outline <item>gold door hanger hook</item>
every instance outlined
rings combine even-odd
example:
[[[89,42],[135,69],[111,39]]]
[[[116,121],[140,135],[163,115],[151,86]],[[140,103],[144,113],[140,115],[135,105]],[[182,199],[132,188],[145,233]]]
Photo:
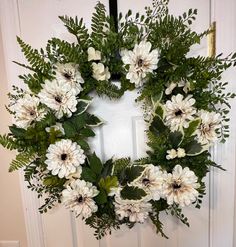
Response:
[[[210,27],[210,33],[208,35],[208,56],[210,57],[214,57],[216,54],[216,22],[213,22]]]

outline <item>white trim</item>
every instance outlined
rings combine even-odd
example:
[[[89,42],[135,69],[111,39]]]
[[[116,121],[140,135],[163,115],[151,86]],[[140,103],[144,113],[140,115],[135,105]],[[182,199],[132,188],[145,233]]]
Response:
[[[20,60],[22,59],[19,48],[16,41],[16,36],[21,34],[19,10],[18,0],[0,0],[0,20],[3,46],[7,78],[9,82],[8,87],[10,91],[12,85],[17,83],[18,79],[17,75],[20,74],[20,69],[15,67],[11,60]],[[19,174],[21,193],[23,208],[26,230],[28,246],[31,247],[45,247],[43,230],[42,221],[41,217],[38,211],[39,201],[35,193],[29,191],[24,180],[23,172],[21,171]]]

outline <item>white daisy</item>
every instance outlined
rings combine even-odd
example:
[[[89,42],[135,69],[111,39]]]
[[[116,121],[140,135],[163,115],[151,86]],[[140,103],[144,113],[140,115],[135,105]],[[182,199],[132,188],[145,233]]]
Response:
[[[47,151],[45,164],[47,164],[47,169],[52,171],[52,175],[57,175],[61,178],[66,177],[71,174],[77,172],[82,172],[81,163],[82,165],[85,161],[86,155],[85,157],[84,152],[78,144],[70,140],[66,140],[64,139],[62,140],[50,145]]]
[[[143,223],[148,217],[150,211],[151,213],[152,207],[151,203],[147,202],[145,199],[140,201],[141,200],[137,201],[131,200],[133,201],[125,200],[121,199],[120,196],[115,196],[115,203],[114,201],[115,208],[115,212],[117,216],[118,216],[120,220],[123,220],[124,218],[128,218],[130,222],[136,222]]]
[[[76,96],[76,90],[74,89],[67,83],[60,82],[56,80],[52,80],[54,81],[46,81],[44,85],[43,84],[43,88],[38,95],[40,98],[41,102],[45,104],[46,106],[50,108],[55,112],[55,116],[59,119],[63,117],[63,115],[66,115],[67,117],[71,117],[73,112],[75,112],[77,103]]]
[[[159,50],[155,49],[151,51],[151,43],[149,42],[143,41],[138,44],[136,44],[133,50],[134,51],[126,50],[121,51],[121,54],[122,60],[125,66],[129,64],[129,69],[126,78],[130,80],[130,82],[135,84],[136,88],[142,86],[146,78],[147,74],[148,73],[152,73],[156,68],[157,70],[158,56],[158,51]]]
[[[132,185],[137,186],[143,189],[146,193],[150,195],[153,200],[159,200],[161,196],[162,192],[163,180],[164,180],[163,173],[160,169],[160,168],[151,164],[148,164],[144,170],[140,177],[138,177],[134,182],[133,180]]]
[[[219,113],[204,111],[206,110],[202,110],[198,113],[201,120],[201,125],[200,123],[199,127],[196,132],[198,139],[198,141],[202,144],[211,144],[211,143],[216,141],[218,137],[218,135],[216,131],[221,127],[220,122],[221,124],[221,118]]]
[[[70,210],[75,212],[76,216],[80,215],[84,218],[89,218],[92,214],[98,210],[98,208],[93,199],[93,197],[98,196],[99,192],[96,187],[91,184],[93,183],[85,182],[87,181],[77,179],[71,182],[70,185],[67,185],[66,189],[62,191],[62,201],[66,208],[70,209]]]
[[[88,61],[92,61],[101,60],[101,52],[97,50],[96,51],[93,47],[89,47],[87,51],[88,55]]]
[[[183,127],[186,128],[189,126],[189,121],[194,119],[193,115],[197,112],[193,105],[195,104],[195,100],[191,95],[187,96],[184,100],[184,96],[180,94],[179,94],[177,95],[172,96],[171,100],[168,100],[164,106],[166,115],[166,123],[170,128],[173,131],[177,130]]]
[[[197,182],[198,180],[197,176],[187,167],[183,169],[180,165],[176,165],[173,170],[172,173],[168,173],[165,180],[163,192],[163,196],[167,199],[167,202],[170,206],[174,203],[178,204],[182,207],[190,205],[191,203],[195,201],[199,194],[197,190],[200,186],[201,185]]]
[[[76,64],[70,63],[62,64],[58,63],[54,66],[56,66],[56,71],[55,69],[56,75],[56,80],[60,82],[62,84],[68,84],[73,88],[76,90],[76,94],[79,94],[82,89],[81,84],[85,83],[84,82],[83,78],[82,78],[80,73],[78,69],[79,69],[79,66]]]
[[[110,79],[111,75],[108,69],[108,67],[105,67],[104,64],[100,63],[94,63],[93,61],[92,65],[93,73],[93,78],[97,80],[98,81],[106,81]]]
[[[30,94],[25,94],[23,98],[20,98],[16,104],[12,108],[12,109],[15,113],[14,117],[15,119],[15,123],[17,127],[26,129],[31,125],[36,122],[41,120],[45,117],[46,113],[45,109],[41,107],[42,108],[39,107],[40,103],[40,102],[39,98],[35,96],[31,96]]]

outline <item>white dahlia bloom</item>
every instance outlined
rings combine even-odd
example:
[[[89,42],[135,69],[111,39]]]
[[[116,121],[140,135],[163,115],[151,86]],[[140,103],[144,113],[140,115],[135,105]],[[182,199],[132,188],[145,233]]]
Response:
[[[98,81],[106,81],[110,79],[111,75],[108,69],[108,67],[105,67],[104,64],[100,63],[94,63],[93,61],[92,65],[93,73],[93,78],[97,80]]]
[[[197,190],[200,186],[201,185],[197,182],[198,180],[197,176],[187,167],[183,169],[180,165],[176,165],[173,170],[172,173],[167,173],[164,185],[163,194],[164,198],[166,198],[168,204],[171,205],[174,203],[178,204],[182,207],[190,205],[193,202],[195,202],[199,194]]]
[[[46,113],[45,109],[41,107],[41,109],[39,106],[40,102],[39,98],[35,96],[31,96],[30,94],[25,94],[23,98],[20,98],[16,104],[12,107],[12,109],[15,113],[14,117],[15,119],[15,123],[17,127],[26,129],[31,125],[36,122],[41,120],[45,117]]]
[[[88,55],[88,61],[96,61],[101,60],[101,52],[97,50],[96,51],[93,47],[89,47],[87,51]]]
[[[121,51],[121,54],[122,60],[125,66],[129,64],[129,69],[126,78],[130,80],[130,82],[135,84],[136,88],[142,86],[145,81],[147,74],[147,73],[151,73],[156,69],[157,69],[158,58],[159,54],[157,49],[155,49],[151,51],[151,46],[152,46],[150,42],[143,41],[138,44],[136,44],[133,50],[134,51],[126,50]]]
[[[66,208],[70,209],[70,210],[75,212],[76,216],[81,216],[86,219],[92,215],[92,213],[97,212],[98,208],[93,199],[93,197],[98,196],[99,192],[96,187],[91,184],[93,183],[85,182],[87,181],[77,179],[71,182],[70,185],[67,185],[66,189],[62,191],[62,201]]]
[[[137,186],[141,188],[149,195],[150,195],[153,200],[159,200],[161,196],[163,187],[163,183],[164,179],[163,173],[160,169],[160,168],[151,164],[148,164],[144,170],[140,177],[138,177],[134,182],[133,180],[132,185]]]
[[[61,178],[66,177],[76,172],[82,172],[81,163],[82,165],[85,161],[86,155],[85,157],[84,152],[78,144],[70,140],[66,140],[64,139],[62,140],[50,145],[47,151],[45,164],[47,165],[47,169],[52,171],[52,175],[57,175]]]
[[[201,120],[201,125],[200,123],[199,127],[196,132],[198,139],[198,141],[202,144],[210,144],[216,141],[218,137],[218,135],[216,131],[221,127],[221,117],[219,113],[204,111],[206,110],[202,110],[199,112],[199,116]]]
[[[70,63],[62,64],[58,63],[54,66],[56,66],[56,71],[55,69],[56,75],[56,80],[62,84],[69,84],[76,92],[76,94],[79,94],[82,89],[81,84],[85,83],[79,71],[79,66],[76,64]]]
[[[152,207],[151,203],[147,202],[145,199],[140,201],[139,199],[138,201],[132,200],[133,201],[125,200],[121,199],[120,196],[115,196],[115,203],[114,201],[115,208],[115,212],[119,219],[122,220],[125,218],[128,218],[130,222],[136,222],[143,223],[148,217],[150,211],[151,213]]]
[[[173,131],[180,129],[182,127],[187,128],[189,125],[189,121],[194,119],[193,115],[197,112],[193,105],[195,104],[195,100],[191,95],[187,96],[184,100],[184,96],[180,94],[179,94],[177,95],[172,96],[171,100],[168,100],[164,106],[165,109],[166,123],[170,128]]]
[[[66,115],[67,117],[71,117],[73,112],[77,111],[76,110],[77,101],[76,96],[76,90],[71,87],[68,83],[65,83],[55,80],[51,81],[46,81],[44,85],[43,84],[43,88],[38,95],[40,98],[41,102],[54,111],[56,117],[59,119],[63,117],[63,115]]]

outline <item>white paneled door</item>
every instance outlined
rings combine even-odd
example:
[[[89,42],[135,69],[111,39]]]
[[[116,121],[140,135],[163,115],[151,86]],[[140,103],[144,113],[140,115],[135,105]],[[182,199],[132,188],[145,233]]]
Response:
[[[75,219],[73,215],[61,207],[43,215],[37,213],[38,202],[35,196],[26,190],[22,179],[22,190],[27,228],[29,247],[158,247],[233,247],[234,215],[234,179],[235,171],[234,167],[235,159],[235,119],[231,124],[232,136],[224,147],[219,146],[212,150],[215,159],[226,168],[228,172],[213,171],[212,175],[206,178],[208,188],[201,210],[189,207],[183,211],[189,219],[191,227],[187,228],[172,217],[162,214],[162,220],[165,226],[165,232],[169,237],[168,241],[156,235],[154,230],[150,223],[138,225],[131,230],[125,227],[98,242],[93,236],[93,230],[84,225],[80,220]],[[36,48],[44,47],[48,38],[55,36],[71,40],[71,39],[58,18],[59,15],[82,16],[89,26],[92,12],[97,0],[0,0],[1,27],[4,44],[5,58],[9,82],[20,85],[16,75],[22,71],[11,64],[12,60],[23,60],[16,43],[15,36],[16,34]],[[94,98],[92,111],[106,121],[105,125],[96,130],[96,138],[92,141],[91,146],[101,158],[105,160],[113,156],[118,157],[130,156],[134,159],[142,157],[145,153],[145,144],[144,125],[141,111],[135,102],[136,92],[128,92],[118,101],[112,101],[105,99]],[[236,22],[235,15],[235,0],[214,1],[206,0],[170,0],[171,13],[180,14],[190,8],[197,8],[199,14],[194,29],[200,32],[208,28],[211,21],[216,20],[218,29],[217,34],[217,46],[218,52],[228,52],[236,48],[235,39],[236,35],[234,27]],[[125,13],[129,8],[135,12],[144,10],[144,6],[151,4],[151,0],[118,0],[118,10]],[[207,55],[207,40],[204,40],[201,45],[194,47],[192,54]],[[236,79],[232,76],[235,72],[231,71],[225,76],[232,81]],[[108,0],[101,0],[104,4],[108,7]],[[232,118],[234,119],[236,114],[232,112]],[[236,89],[232,82],[231,89]]]

